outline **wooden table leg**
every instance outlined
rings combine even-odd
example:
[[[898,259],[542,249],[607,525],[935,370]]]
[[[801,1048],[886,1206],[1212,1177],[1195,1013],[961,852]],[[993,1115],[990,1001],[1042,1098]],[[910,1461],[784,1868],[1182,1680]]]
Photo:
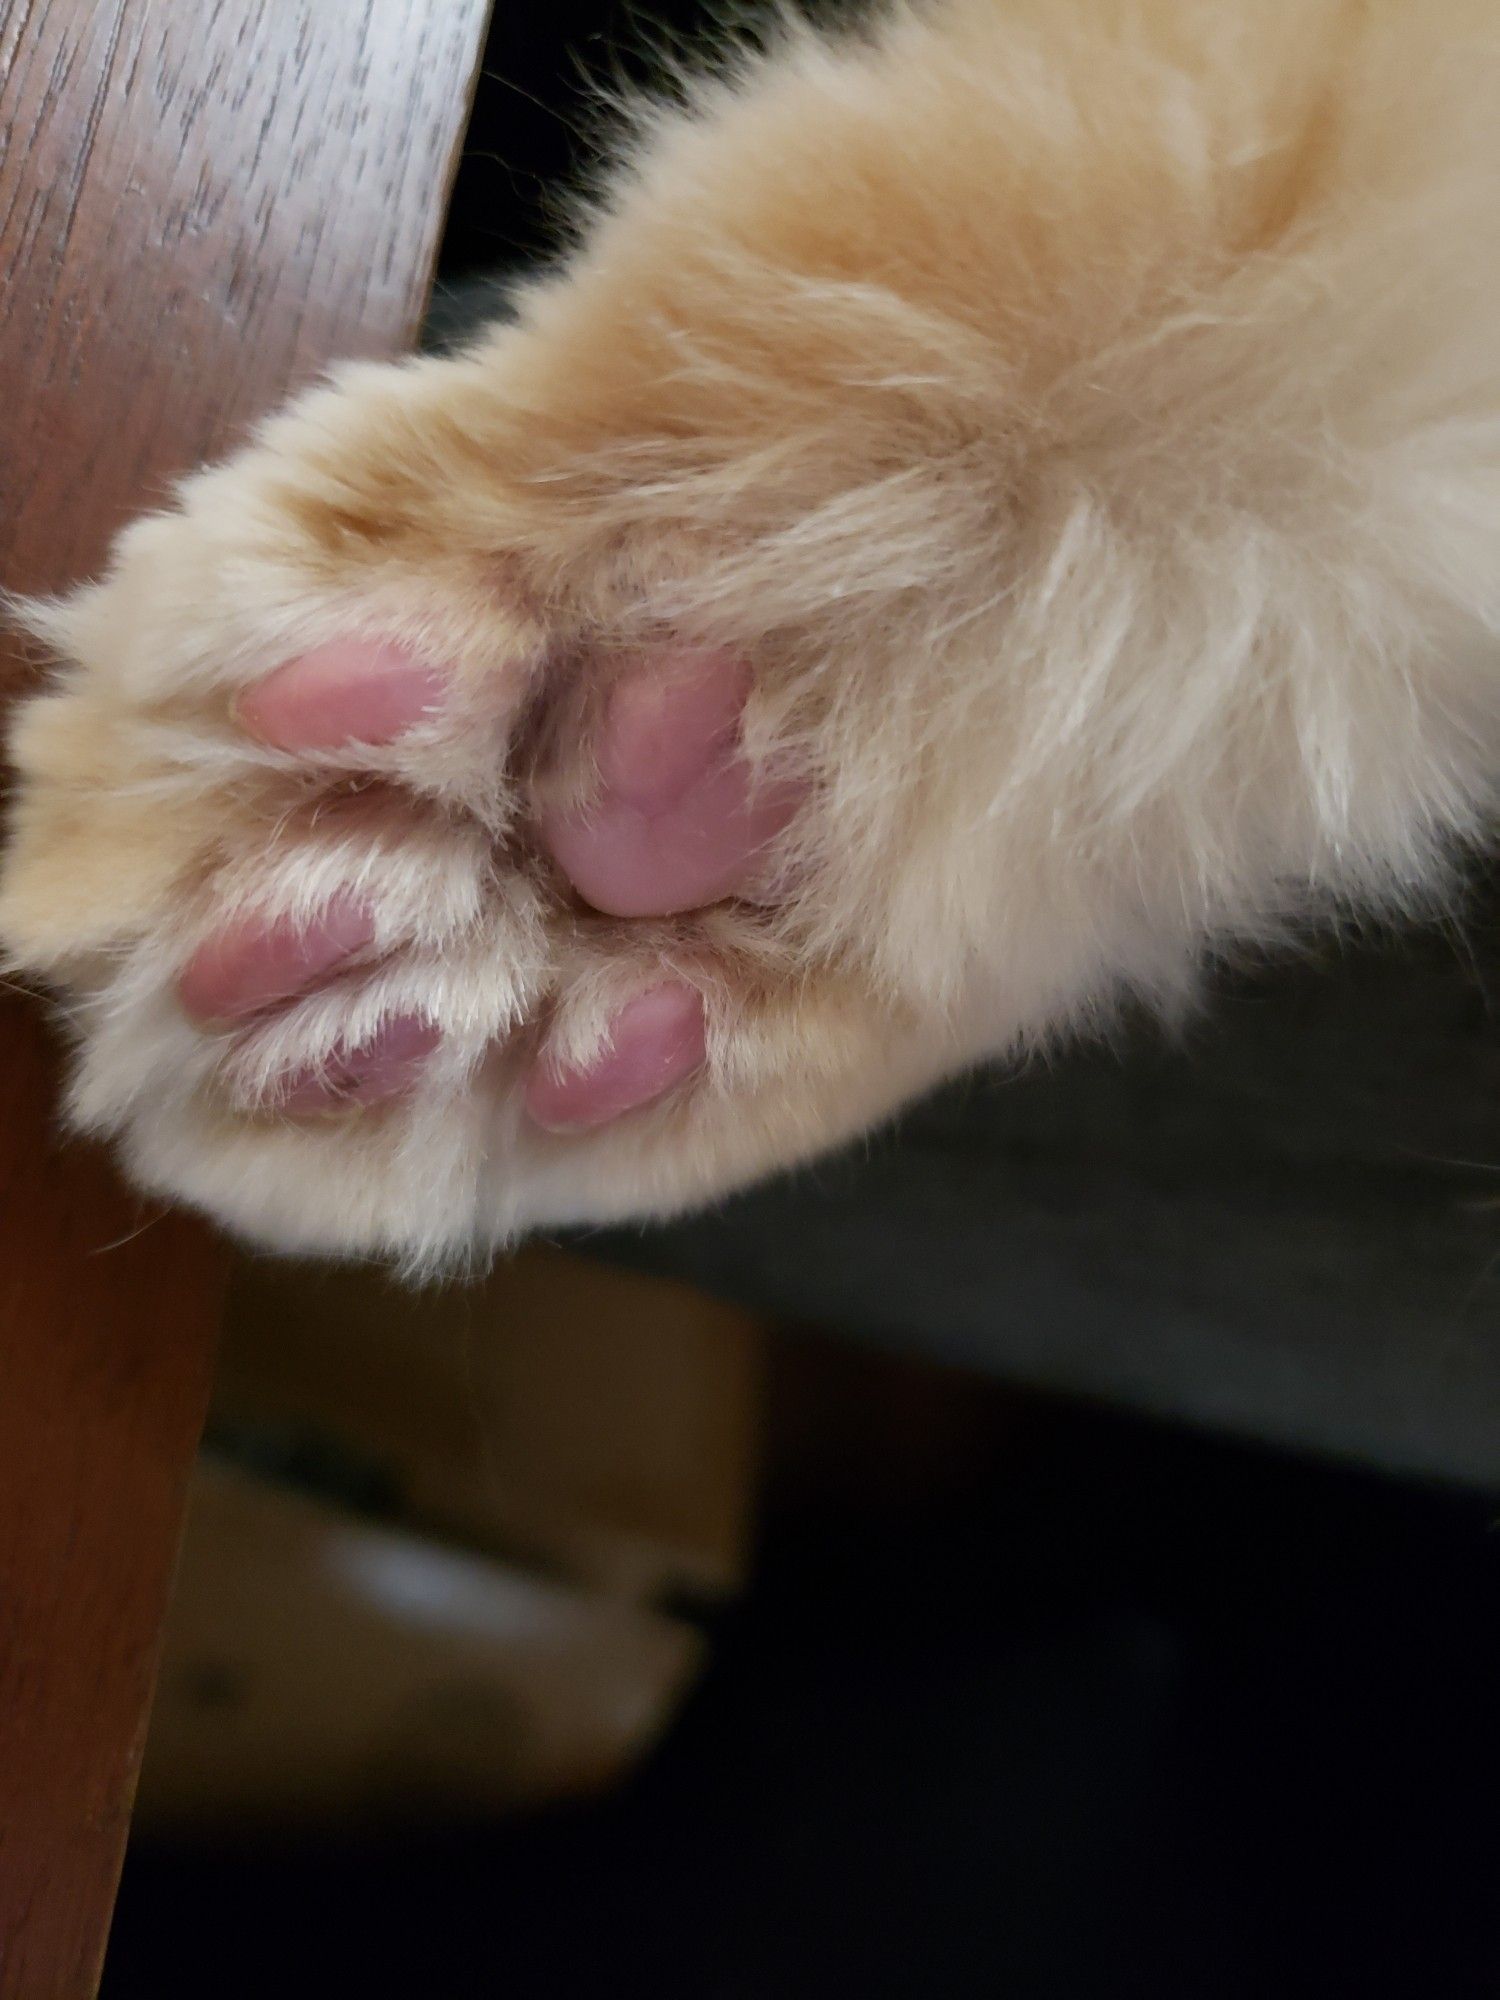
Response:
[[[392,352],[409,342],[422,307],[487,12],[487,0],[208,0],[184,8],[137,0],[0,0],[0,582],[13,591],[53,590],[95,567],[115,527],[162,496],[167,479],[230,442],[254,416],[335,354]],[[58,1141],[51,1052],[30,1006],[11,1000],[0,1012],[0,2000],[83,2000],[97,1985],[144,1731],[185,1486],[204,1408],[221,1297],[222,1256],[206,1229],[143,1211],[95,1152]],[[0,664],[13,686],[28,664],[15,649]]]

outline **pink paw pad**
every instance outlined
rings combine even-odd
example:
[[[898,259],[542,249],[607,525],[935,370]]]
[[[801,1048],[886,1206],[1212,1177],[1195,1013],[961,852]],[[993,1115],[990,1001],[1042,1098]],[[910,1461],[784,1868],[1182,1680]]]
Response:
[[[532,1071],[525,1090],[526,1109],[533,1122],[554,1133],[592,1129],[657,1099],[700,1068],[705,1058],[706,1032],[702,997],[682,982],[666,982],[636,996],[622,1008],[611,1023],[607,1045],[593,1065],[580,1069],[558,1069],[544,1055]]]
[[[300,925],[287,918],[247,917],[233,921],[198,948],[178,980],[178,997],[188,1016],[203,1025],[236,1022],[295,997],[373,943],[374,925],[370,910],[352,895],[335,895],[311,925]]]
[[[387,745],[438,711],[448,688],[448,676],[398,644],[347,639],[331,641],[286,664],[242,693],[234,704],[235,719],[252,736],[269,746],[293,752],[332,750],[352,745]]]
[[[787,825],[800,799],[797,788],[774,780],[752,788],[750,769],[738,752],[740,724],[749,685],[749,664],[724,650],[686,650],[658,657],[621,680],[611,694],[597,755],[602,794],[584,810],[543,813],[539,829],[548,851],[586,901],[605,914],[623,917],[665,915],[706,906],[748,888],[767,843]]]
[[[440,1043],[440,1032],[432,1023],[415,1016],[396,1016],[384,1022],[372,1037],[356,1047],[337,1050],[322,1064],[289,1074],[276,1094],[273,1109],[293,1116],[312,1115],[372,1105],[402,1095],[418,1081],[424,1064]]]
[[[541,812],[538,837],[582,898],[601,912],[618,917],[665,916],[703,906],[751,887],[768,843],[785,828],[801,801],[801,788],[774,780],[756,786],[738,745],[751,668],[741,656],[721,648],[663,648],[633,664],[611,689],[595,753],[601,789],[586,810]],[[285,664],[238,697],[235,718],[257,740],[291,753],[389,744],[442,709],[450,674],[395,643],[348,639],[331,641]],[[552,1131],[587,1131],[654,1100],[694,1073],[704,1062],[706,1029],[701,995],[680,981],[666,981],[631,999],[612,1023],[608,1046],[587,1069],[559,1070],[543,1055],[524,1088],[532,1121]],[[179,998],[191,1018],[205,1025],[232,1025],[294,999],[374,943],[369,908],[350,895],[334,898],[310,925],[246,918],[232,921],[200,947],[178,981]],[[284,1080],[277,1107],[296,1116],[382,1101],[409,1089],[440,1038],[430,1022],[403,1016],[387,1023],[369,1043]]]

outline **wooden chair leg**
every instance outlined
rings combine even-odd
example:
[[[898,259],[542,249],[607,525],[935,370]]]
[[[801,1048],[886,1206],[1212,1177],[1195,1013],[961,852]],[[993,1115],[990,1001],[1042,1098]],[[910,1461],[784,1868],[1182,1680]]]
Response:
[[[486,0],[253,0],[234,8],[36,0],[0,13],[0,583],[15,591],[51,591],[92,570],[121,521],[162,499],[167,480],[232,441],[258,413],[336,354],[394,352],[410,341],[424,301],[488,10]],[[51,1050],[30,1006],[10,999],[0,1011],[0,2000],[85,2000],[97,1986],[144,1732],[185,1487],[205,1404],[221,1298],[223,1257],[207,1231],[184,1219],[145,1214],[94,1152],[58,1141]],[[15,647],[0,662],[12,688],[29,666]]]

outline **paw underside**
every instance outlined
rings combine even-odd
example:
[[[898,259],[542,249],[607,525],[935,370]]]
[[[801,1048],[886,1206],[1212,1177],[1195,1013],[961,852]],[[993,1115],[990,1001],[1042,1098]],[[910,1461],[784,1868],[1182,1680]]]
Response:
[[[605,636],[558,635],[501,601],[446,618],[402,582],[357,592],[389,607],[353,623],[350,590],[310,594],[296,559],[218,546],[198,515],[222,512],[217,473],[206,503],[134,530],[109,581],[35,617],[67,661],[53,689],[26,705],[13,741],[22,776],[0,918],[12,965],[51,984],[77,1048],[68,1109],[80,1128],[118,1136],[133,1177],[275,1247],[371,1251],[421,1266],[485,1253],[527,1226],[667,1212],[821,1143],[852,1096],[858,1123],[891,1097],[892,1068],[877,1059],[893,1025],[843,969],[809,954],[791,926],[809,775],[757,743],[755,667],[743,652],[665,633],[617,647]],[[877,1088],[856,1081],[873,1056]]]

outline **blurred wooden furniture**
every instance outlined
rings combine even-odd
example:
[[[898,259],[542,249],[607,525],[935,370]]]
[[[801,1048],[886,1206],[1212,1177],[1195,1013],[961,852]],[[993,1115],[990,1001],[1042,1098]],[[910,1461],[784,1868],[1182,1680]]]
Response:
[[[241,7],[162,7],[125,0],[0,2],[0,582],[13,591],[53,591],[96,567],[116,526],[163,495],[170,477],[233,441],[253,417],[336,354],[391,352],[410,341],[422,308],[488,9],[485,0],[372,0],[345,8],[307,0],[248,0]],[[130,1809],[187,1479],[207,1394],[223,1277],[220,1250],[190,1221],[145,1216],[95,1153],[57,1141],[52,1047],[31,1006],[6,999],[0,1039],[0,1995],[6,2000],[79,2000],[95,1991]],[[30,664],[12,650],[2,664],[13,688]]]
[[[671,1281],[611,1268],[553,1246],[532,1242],[475,1283],[412,1292],[378,1270],[245,1258],[233,1265],[208,1441],[237,1463],[402,1523],[410,1531],[560,1577],[601,1597],[643,1605],[712,1604],[734,1596],[745,1581],[760,1456],[765,1328],[748,1314]]]
[[[694,1609],[721,1605],[744,1585],[760,1466],[765,1336],[748,1316],[668,1281],[613,1270],[535,1243],[474,1284],[414,1293],[375,1271],[246,1258],[233,1264],[206,1441],[195,1482],[140,1785],[137,1828],[182,1837],[403,1827],[532,1809],[618,1783],[650,1749],[694,1680],[706,1650]]]
[[[137,1833],[194,1843],[385,1837],[547,1807],[617,1783],[654,1744],[696,1677],[706,1647],[692,1623],[463,1546],[449,1546],[228,1465],[208,1451],[198,1461],[138,1796]],[[156,1959],[169,1964],[172,1942],[164,1937]]]

